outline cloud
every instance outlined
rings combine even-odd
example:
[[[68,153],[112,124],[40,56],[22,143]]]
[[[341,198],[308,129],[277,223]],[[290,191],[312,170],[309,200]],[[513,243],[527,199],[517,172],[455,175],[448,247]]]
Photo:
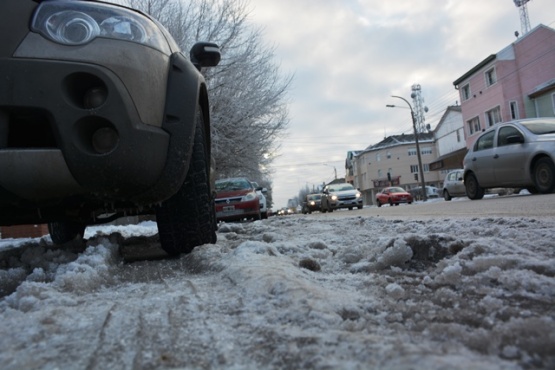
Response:
[[[276,46],[276,58],[286,73],[292,72],[295,76],[290,94],[290,133],[282,143],[282,155],[276,162],[273,191],[277,206],[285,206],[287,199],[296,196],[304,182],[329,181],[331,168],[323,165],[311,166],[298,166],[303,163],[333,162],[340,177],[344,176],[344,161],[347,151],[360,149],[380,141],[384,135],[398,134],[411,129],[410,115],[403,110],[386,109],[385,104],[392,104],[390,95],[406,96],[410,100],[411,86],[416,83],[420,84],[425,102],[430,109],[427,122],[435,126],[448,105],[456,104],[458,93],[451,83],[486,57],[501,50],[515,40],[514,31],[520,30],[519,12],[512,2],[505,0],[490,0],[478,3],[466,1],[404,0],[388,1],[366,0],[329,0],[324,3],[319,0],[252,0],[250,22],[263,28],[265,41]],[[532,26],[542,23],[553,26],[552,0],[536,0],[527,4]]]

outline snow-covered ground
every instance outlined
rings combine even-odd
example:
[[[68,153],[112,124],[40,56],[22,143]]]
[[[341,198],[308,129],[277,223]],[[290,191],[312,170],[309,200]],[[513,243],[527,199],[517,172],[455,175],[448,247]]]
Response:
[[[156,225],[152,223],[122,227],[96,227],[87,229],[88,249],[78,254],[49,248],[49,238],[20,241],[1,241],[1,250],[10,251],[16,244],[26,252],[6,258],[0,270],[0,368],[7,369],[441,369],[555,369],[555,220],[505,218],[430,220],[389,220],[378,217],[363,217],[352,211],[352,217],[309,215],[288,216],[241,224],[225,224],[220,227],[217,244],[197,247],[192,254],[177,259],[127,262],[121,258],[120,246],[156,244]]]

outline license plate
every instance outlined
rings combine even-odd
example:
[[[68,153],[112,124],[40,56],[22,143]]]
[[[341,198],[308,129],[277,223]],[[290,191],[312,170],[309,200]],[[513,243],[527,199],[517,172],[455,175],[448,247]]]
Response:
[[[223,208],[223,212],[231,212],[235,210],[235,207],[233,206],[224,206]]]

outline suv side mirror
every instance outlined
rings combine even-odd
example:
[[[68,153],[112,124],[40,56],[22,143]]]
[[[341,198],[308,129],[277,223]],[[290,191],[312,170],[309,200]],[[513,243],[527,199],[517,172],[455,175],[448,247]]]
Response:
[[[203,67],[211,67],[216,66],[219,64],[221,57],[219,46],[217,44],[205,42],[199,42],[194,44],[190,51],[190,60],[199,70]]]

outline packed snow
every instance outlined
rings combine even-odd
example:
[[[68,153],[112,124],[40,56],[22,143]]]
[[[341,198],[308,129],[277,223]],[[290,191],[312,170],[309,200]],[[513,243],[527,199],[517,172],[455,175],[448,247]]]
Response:
[[[5,369],[443,369],[555,369],[555,220],[509,218],[428,220],[392,219],[359,215],[354,211],[347,217],[317,214],[275,217],[257,222],[220,224],[217,243],[198,247],[191,254],[175,259],[140,260],[125,258],[128,248],[157,249],[156,225],[152,222],[125,226],[88,227],[86,248],[54,249],[49,238],[0,241],[3,257],[0,272],[0,368]]]

